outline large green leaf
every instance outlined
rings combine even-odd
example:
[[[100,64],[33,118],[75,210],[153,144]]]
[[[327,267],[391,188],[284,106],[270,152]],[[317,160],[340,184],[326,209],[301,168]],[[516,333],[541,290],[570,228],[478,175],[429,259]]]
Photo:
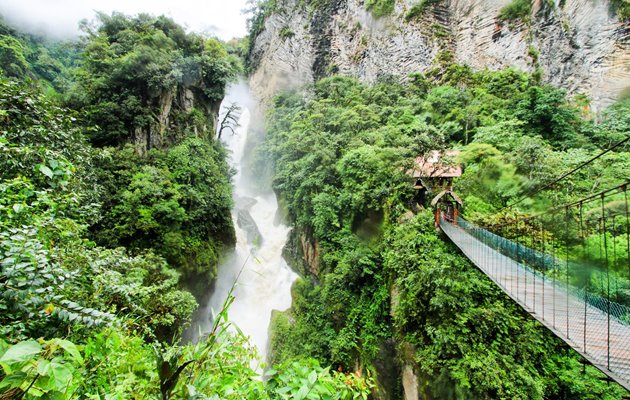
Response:
[[[37,365],[37,373],[43,376],[48,376],[50,371],[51,365],[49,364],[51,364],[49,360],[44,359],[40,361]]]
[[[34,340],[28,340],[16,344],[10,347],[6,352],[0,359],[0,362],[8,363],[9,364],[18,362],[22,362],[30,359],[41,352],[42,348],[40,344]]]
[[[295,396],[295,399],[297,400],[305,399],[309,391],[309,386],[305,385],[302,385]]]
[[[24,382],[27,377],[27,374],[21,371],[18,371],[10,375],[4,377],[0,382],[0,391],[4,392],[4,388],[13,388],[18,387]]]
[[[39,166],[40,173],[41,172],[49,178],[52,178],[53,176],[53,171],[48,167],[42,164],[42,165]]]
[[[63,339],[53,339],[52,341],[58,345],[71,355],[72,359],[75,361],[79,363],[83,363],[83,359],[78,349],[75,344],[67,340]]]
[[[51,381],[49,385],[50,389],[62,391],[67,387],[72,379],[73,370],[66,364],[61,363],[60,360],[54,359],[50,364],[50,372]]]
[[[316,370],[312,370],[309,375],[308,377],[308,381],[310,385],[312,385],[316,382],[317,378],[317,372]]]

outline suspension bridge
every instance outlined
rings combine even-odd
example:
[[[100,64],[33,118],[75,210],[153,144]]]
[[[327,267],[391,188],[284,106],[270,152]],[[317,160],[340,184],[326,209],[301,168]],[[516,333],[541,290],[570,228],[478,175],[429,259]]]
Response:
[[[628,219],[628,182],[621,185],[575,202],[529,217],[517,217],[500,225],[482,228],[459,217],[451,218],[439,217],[440,228],[474,264],[525,310],[610,378],[630,391],[630,261],[628,257],[630,246],[630,227]]]

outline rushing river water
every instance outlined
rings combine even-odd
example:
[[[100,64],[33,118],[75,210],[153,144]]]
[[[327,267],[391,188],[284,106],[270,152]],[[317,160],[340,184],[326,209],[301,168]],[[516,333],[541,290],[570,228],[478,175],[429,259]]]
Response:
[[[234,134],[224,131],[221,139],[231,151],[231,164],[237,172],[233,179],[235,208],[231,211],[235,227],[237,240],[235,250],[219,267],[217,280],[212,294],[207,304],[203,304],[191,329],[193,341],[197,339],[199,331],[203,334],[210,330],[212,322],[212,311],[219,311],[231,287],[235,284],[233,294],[235,299],[229,311],[229,319],[243,331],[257,348],[263,360],[267,359],[268,329],[272,310],[286,310],[291,304],[291,286],[297,276],[288,266],[282,256],[282,250],[286,242],[290,228],[278,222],[276,216],[278,206],[275,195],[270,188],[264,193],[256,189],[243,175],[241,169],[249,125],[256,104],[252,99],[247,85],[243,80],[230,86],[221,110],[235,102],[241,107],[240,126]]]

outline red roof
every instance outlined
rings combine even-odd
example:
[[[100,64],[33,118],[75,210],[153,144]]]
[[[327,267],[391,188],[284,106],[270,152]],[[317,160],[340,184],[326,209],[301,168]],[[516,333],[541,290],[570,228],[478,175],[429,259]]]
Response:
[[[447,178],[458,177],[462,175],[462,169],[461,165],[455,163],[455,157],[459,154],[459,150],[446,150],[444,157],[441,151],[433,150],[425,156],[418,156],[415,160],[413,169],[409,172],[414,178],[433,177],[443,177]]]

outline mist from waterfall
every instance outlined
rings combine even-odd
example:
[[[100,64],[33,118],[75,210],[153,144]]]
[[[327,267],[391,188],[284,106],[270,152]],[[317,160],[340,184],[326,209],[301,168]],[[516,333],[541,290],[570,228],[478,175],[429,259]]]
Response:
[[[230,163],[236,171],[233,181],[234,206],[232,213],[237,239],[234,251],[219,265],[217,279],[207,305],[202,303],[190,330],[192,340],[197,340],[199,336],[209,332],[212,324],[212,314],[220,311],[230,289],[234,285],[233,295],[235,299],[228,312],[230,320],[251,338],[251,343],[255,345],[263,361],[267,358],[268,330],[272,310],[285,310],[291,306],[291,287],[297,276],[289,267],[282,256],[282,250],[287,240],[290,228],[280,223],[276,217],[278,205],[275,195],[270,188],[263,192],[244,175],[241,170],[243,163],[248,132],[252,131],[250,124],[254,119],[256,102],[252,99],[248,85],[243,79],[227,87],[227,94],[222,104],[221,117],[230,104],[237,103],[242,109],[238,127],[233,135],[229,130],[223,132],[221,140],[231,152]]]

